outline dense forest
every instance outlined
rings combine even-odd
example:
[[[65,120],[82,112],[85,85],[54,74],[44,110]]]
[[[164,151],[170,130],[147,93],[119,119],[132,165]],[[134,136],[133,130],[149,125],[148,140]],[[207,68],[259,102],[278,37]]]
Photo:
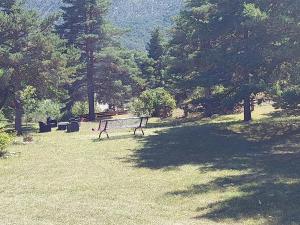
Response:
[[[150,32],[156,27],[160,27],[164,29],[169,29],[172,23],[172,18],[177,15],[182,7],[182,0],[166,0],[162,1],[156,0],[112,0],[109,10],[108,15],[109,20],[116,26],[126,30],[128,33],[121,37],[122,43],[127,47],[134,49],[145,49],[146,43],[150,38]],[[62,0],[26,0],[28,7],[37,9],[44,14],[47,14],[57,12],[62,4]]]

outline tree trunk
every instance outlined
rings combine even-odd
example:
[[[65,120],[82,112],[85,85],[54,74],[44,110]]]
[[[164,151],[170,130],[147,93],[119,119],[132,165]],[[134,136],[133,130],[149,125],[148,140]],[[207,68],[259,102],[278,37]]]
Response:
[[[184,110],[184,118],[187,118],[189,116],[189,112],[188,107],[184,107],[183,112]]]
[[[248,122],[252,120],[251,109],[251,101],[249,96],[247,97],[245,97],[244,100],[244,122]]]
[[[22,118],[23,110],[22,105],[20,99],[19,100],[16,96],[15,98],[15,128],[17,135],[22,135]]]
[[[211,96],[211,92],[212,92],[210,87],[204,87],[204,96],[205,98],[209,98]]]
[[[0,97],[0,110],[3,108],[6,103],[7,100],[13,92],[12,90],[12,86],[8,86],[8,88],[7,86],[3,92],[0,92],[1,96]]]
[[[95,121],[95,105],[94,86],[94,70],[95,72],[94,65],[94,53],[91,51],[89,55],[88,63],[87,68],[87,90],[88,94],[89,112],[89,120],[91,121]]]
[[[209,102],[209,98],[210,98],[212,94],[211,89],[210,87],[204,87],[204,97],[207,99],[207,103],[205,107],[205,111],[204,113],[205,117],[211,117],[213,114],[213,105],[212,107],[210,100]]]

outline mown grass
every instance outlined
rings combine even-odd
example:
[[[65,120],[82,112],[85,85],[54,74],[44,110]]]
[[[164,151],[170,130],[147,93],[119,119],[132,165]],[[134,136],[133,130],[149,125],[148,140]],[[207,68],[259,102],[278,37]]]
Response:
[[[55,131],[50,134],[35,134],[33,144],[20,144],[11,146],[7,151],[17,153],[10,158],[0,160],[0,224],[52,224],[130,224],[153,225],[236,224],[262,224],[271,225],[300,224],[300,190],[299,117],[270,114],[271,108],[261,107],[253,114],[257,121],[247,124],[241,123],[239,114],[198,121],[188,120],[168,122],[161,125],[156,121],[152,121],[151,128],[147,129],[145,137],[135,137],[128,131],[114,133],[111,140],[97,141],[97,134],[90,130],[97,125],[89,123],[83,124],[80,133],[71,134]]]

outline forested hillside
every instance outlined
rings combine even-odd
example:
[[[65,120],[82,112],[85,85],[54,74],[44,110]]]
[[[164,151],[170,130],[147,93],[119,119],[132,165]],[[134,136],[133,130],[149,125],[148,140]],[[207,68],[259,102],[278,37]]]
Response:
[[[149,40],[150,36],[150,31],[158,26],[163,28],[167,28],[171,25],[172,17],[178,14],[182,5],[183,0],[166,0],[162,1],[158,0],[112,0],[109,16],[110,21],[117,26],[125,29],[129,29],[129,33],[125,35],[122,41],[126,46],[130,48],[141,49],[145,49],[145,43]],[[26,0],[29,7],[38,9],[44,13],[54,12],[58,10],[61,4],[61,0]]]

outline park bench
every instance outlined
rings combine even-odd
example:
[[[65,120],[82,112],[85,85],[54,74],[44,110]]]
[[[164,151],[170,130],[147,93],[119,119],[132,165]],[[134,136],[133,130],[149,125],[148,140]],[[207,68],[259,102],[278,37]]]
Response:
[[[107,138],[109,138],[108,131],[113,130],[125,129],[132,128],[134,129],[134,135],[136,135],[137,130],[140,130],[144,136],[144,134],[143,127],[144,129],[147,125],[148,121],[148,117],[131,117],[133,118],[115,119],[106,119],[100,120],[98,130],[96,131],[100,132],[99,137],[99,139],[101,139],[101,135],[106,132]]]

